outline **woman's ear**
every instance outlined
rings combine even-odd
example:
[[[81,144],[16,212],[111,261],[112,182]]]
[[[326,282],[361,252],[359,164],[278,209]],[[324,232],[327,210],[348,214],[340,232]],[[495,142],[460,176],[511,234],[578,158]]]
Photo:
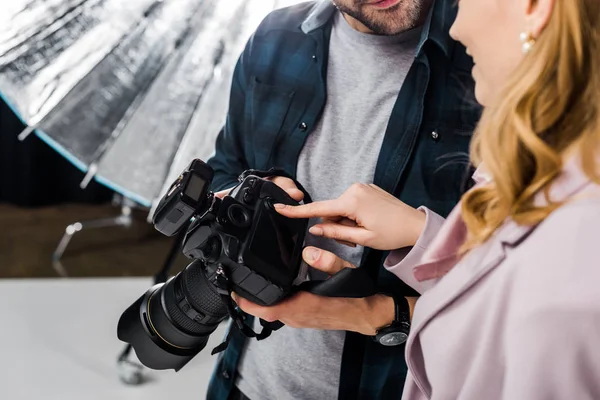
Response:
[[[556,0],[525,0],[526,5],[525,16],[525,32],[530,34],[535,39],[539,37],[547,25],[552,15],[555,5]]]

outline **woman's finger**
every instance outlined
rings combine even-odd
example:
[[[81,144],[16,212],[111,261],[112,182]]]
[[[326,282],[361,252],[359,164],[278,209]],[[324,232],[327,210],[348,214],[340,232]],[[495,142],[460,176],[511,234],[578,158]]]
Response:
[[[352,227],[356,227],[357,223],[354,221],[350,219],[342,217],[330,219],[325,218],[323,219],[323,223],[329,223],[331,222],[346,226]],[[345,241],[341,240],[336,240],[336,242],[346,246],[351,247],[353,248],[357,246],[355,243]]]
[[[322,219],[322,223],[327,223],[340,224],[346,226],[356,227],[357,225],[356,221],[353,220],[345,217],[341,217],[339,216],[337,217],[323,217]]]
[[[368,243],[372,236],[371,232],[361,227],[355,226],[348,226],[332,223],[324,223],[320,224],[316,224],[308,230],[313,235],[341,241],[353,243],[365,246],[368,246]]]
[[[335,199],[333,200],[329,200],[311,203],[304,205],[296,206],[292,206],[281,204],[275,204],[274,207],[280,214],[290,218],[305,218],[328,217],[347,216],[348,211],[343,202],[339,199]]]

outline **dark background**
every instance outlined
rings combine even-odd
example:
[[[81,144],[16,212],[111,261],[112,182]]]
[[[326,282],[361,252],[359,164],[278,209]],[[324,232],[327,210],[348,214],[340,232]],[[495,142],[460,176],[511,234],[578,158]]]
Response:
[[[9,203],[20,206],[45,206],[68,202],[89,203],[101,203],[110,201],[112,194],[111,190],[93,181],[86,190],[80,190],[79,183],[85,175],[69,162],[32,134],[21,143],[17,138],[18,134],[26,127],[0,97],[0,202]]]
[[[56,273],[52,267],[51,256],[59,242],[67,225],[74,222],[120,215],[120,208],[111,204],[114,192],[94,181],[83,191],[79,186],[84,174],[33,134],[21,143],[16,137],[26,127],[0,98],[0,278],[13,277],[57,277]],[[120,227],[111,227],[81,231],[74,236],[61,261],[70,276],[151,276],[159,269],[171,246],[172,240],[161,235],[146,221],[148,210],[136,209],[134,213],[134,223],[130,228]],[[185,265],[185,259],[181,255],[176,264],[175,269]]]

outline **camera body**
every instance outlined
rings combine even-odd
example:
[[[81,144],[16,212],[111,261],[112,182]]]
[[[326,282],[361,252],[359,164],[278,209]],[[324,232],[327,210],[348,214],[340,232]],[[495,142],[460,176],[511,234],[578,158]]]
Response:
[[[212,206],[207,213],[192,224],[184,241],[183,253],[189,258],[202,260],[210,272],[216,272],[220,267],[227,271],[232,290],[244,297],[258,304],[268,306],[276,303],[289,293],[300,271],[302,249],[308,220],[302,219],[289,219],[278,214],[272,205],[278,203],[294,205],[298,204],[274,183],[250,174],[223,199],[214,198]]]
[[[195,206],[199,216],[193,221],[184,240],[183,253],[189,258],[202,261],[206,266],[209,274],[216,272],[219,267],[226,271],[233,290],[240,295],[260,305],[272,305],[287,295],[300,272],[301,256],[308,219],[291,219],[281,216],[272,206],[278,203],[292,205],[298,205],[285,191],[269,180],[250,174],[243,176],[240,183],[221,199],[207,192],[207,185],[202,185],[199,180],[208,181],[212,179],[212,169],[199,160],[194,160],[180,181],[180,187],[171,193],[181,200],[174,202],[167,197],[163,207],[155,214],[154,223],[159,231],[171,235],[182,229],[172,222],[180,215],[188,220],[191,208],[195,205],[187,199],[196,199]]]

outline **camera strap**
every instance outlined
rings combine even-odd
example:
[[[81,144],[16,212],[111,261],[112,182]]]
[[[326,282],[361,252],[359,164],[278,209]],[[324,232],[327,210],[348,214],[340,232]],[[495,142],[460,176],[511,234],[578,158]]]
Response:
[[[216,275],[216,284],[217,290],[221,297],[222,301],[226,306],[229,314],[235,324],[229,331],[224,341],[212,350],[211,355],[219,353],[223,351],[227,348],[234,328],[238,328],[245,337],[254,338],[258,340],[262,340],[270,336],[273,331],[281,328],[283,325],[280,321],[270,322],[260,319],[260,322],[263,329],[260,333],[257,333],[244,322],[245,316],[235,305],[231,297],[231,288],[230,281],[224,268],[218,268]]]

